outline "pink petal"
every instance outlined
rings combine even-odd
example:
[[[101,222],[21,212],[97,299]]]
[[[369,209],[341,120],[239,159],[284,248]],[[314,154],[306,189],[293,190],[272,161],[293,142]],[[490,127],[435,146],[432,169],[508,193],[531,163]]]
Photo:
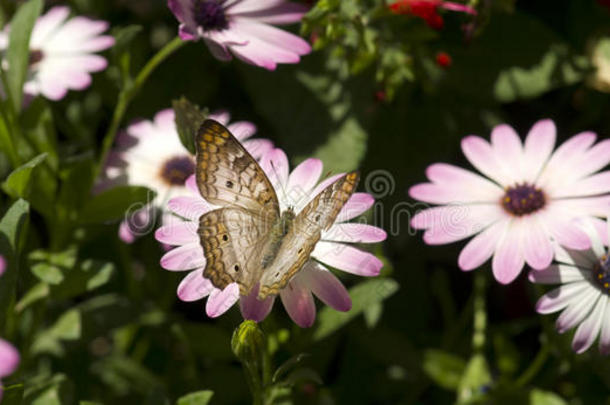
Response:
[[[521,225],[516,221],[513,220],[509,225],[503,239],[499,242],[492,260],[492,267],[493,273],[497,281],[503,284],[507,284],[513,281],[519,274],[524,266],[523,241]]]
[[[561,210],[552,209],[549,213],[542,216],[544,222],[548,231],[559,244],[570,249],[582,250],[590,248],[592,242],[584,231],[574,224],[571,217],[563,215]]]
[[[181,39],[185,41],[189,41],[194,40],[198,37],[195,31],[182,22],[179,26],[178,34]]]
[[[523,252],[525,260],[532,268],[539,270],[543,269],[549,266],[553,258],[553,249],[549,239],[549,236],[536,216],[532,216],[524,219],[524,226],[525,226],[523,238]]]
[[[216,121],[226,126],[228,125],[231,118],[230,114],[227,110],[223,109],[219,109],[209,114],[208,118]]]
[[[287,184],[287,191],[289,194],[296,193],[299,195],[309,195],[317,183],[322,173],[323,167],[321,160],[313,158],[309,158],[304,161],[295,168],[289,176]]]
[[[185,187],[192,193],[198,196],[200,195],[198,187],[196,182],[196,178],[195,174],[193,174],[188,177],[185,183]]]
[[[606,166],[610,163],[610,139],[606,139],[601,141],[588,150],[582,158],[581,165],[578,169],[579,173],[579,177],[583,177],[592,173],[596,172]]]
[[[175,114],[173,109],[169,108],[168,109],[164,109],[156,113],[154,117],[154,123],[158,128],[159,132],[165,133],[173,134],[175,135],[177,131],[175,123]]]
[[[571,214],[570,218],[586,216],[606,217],[609,211],[610,205],[610,195],[605,195],[603,196],[575,198],[569,198],[553,201],[553,208],[557,208],[565,211]]]
[[[214,57],[219,60],[225,62],[232,60],[232,56],[229,51],[227,47],[223,44],[208,38],[204,38],[204,42]],[[189,37],[188,33],[185,34],[181,34],[181,38],[186,41]]]
[[[260,162],[261,166],[276,189],[277,190],[286,189],[286,185],[288,180],[289,168],[288,160],[286,154],[280,148],[275,148],[264,156],[263,157]]]
[[[30,43],[32,47],[39,47],[46,38],[52,33],[68,18],[70,11],[68,7],[62,6],[56,6],[52,8],[45,14],[38,18],[33,29]]]
[[[7,376],[13,373],[17,368],[19,364],[20,358],[19,354],[15,347],[5,340],[0,338],[0,378]]]
[[[269,140],[265,139],[249,139],[241,143],[244,147],[256,160],[260,160],[263,156],[270,152],[274,147],[273,143]]]
[[[507,216],[500,207],[499,204],[477,204],[473,205],[454,205],[435,207],[419,212],[412,218],[411,225],[417,229],[426,229],[424,236],[424,241],[428,244],[445,244],[461,240],[479,232],[494,222]]]
[[[155,238],[160,242],[175,246],[195,243],[199,242],[198,232],[197,234],[198,225],[197,223],[188,221],[177,222],[163,226],[155,231]]]
[[[206,261],[202,248],[197,241],[197,243],[192,243],[175,248],[166,253],[161,259],[161,265],[164,269],[172,271],[180,271],[191,270],[200,267],[205,267]]]
[[[576,267],[568,265],[552,265],[544,270],[531,271],[528,276],[529,280],[532,282],[540,284],[563,284],[585,280],[581,271]]]
[[[502,124],[497,126],[492,130],[491,139],[492,148],[501,163],[506,167],[511,169],[513,180],[518,181],[523,178],[523,149],[521,140],[513,128],[506,124]]]
[[[387,235],[385,231],[380,228],[371,225],[355,223],[344,223],[342,224],[334,224],[328,231],[323,233],[322,239],[328,241],[355,243],[373,243],[380,242],[386,239]]]
[[[468,13],[466,14],[476,15],[477,13],[475,9],[469,6],[459,3],[452,2],[448,1],[442,1],[439,6],[440,7],[444,9],[459,12]]]
[[[353,194],[343,207],[338,216],[336,222],[342,222],[350,220],[360,215],[365,212],[374,204],[375,200],[371,195],[367,193],[358,192]]]
[[[179,196],[171,199],[168,203],[169,210],[184,218],[189,219],[194,221],[199,219],[200,216],[212,209],[213,208],[200,197]]]
[[[563,285],[542,296],[537,302],[536,307],[537,312],[544,314],[560,311],[574,301],[578,301],[583,292],[589,289],[590,285],[588,281],[583,281],[581,282],[576,282]]]
[[[5,258],[3,257],[5,256],[0,255],[0,276],[2,276],[6,270],[7,266],[7,263]]]
[[[242,141],[252,136],[256,133],[257,129],[256,125],[250,122],[246,121],[240,121],[229,124],[227,128],[238,140]]]
[[[273,306],[275,298],[274,296],[269,296],[262,301],[257,299],[259,290],[258,285],[253,288],[248,296],[241,297],[240,302],[240,308],[243,318],[247,320],[252,320],[256,322],[262,322],[270,312]]]
[[[204,269],[202,268],[190,272],[181,282],[178,287],[177,294],[180,300],[187,302],[195,301],[203,298],[209,295],[214,288],[213,284],[208,279],[204,278],[203,273]]]
[[[610,354],[610,324],[607,320],[602,323],[599,344],[599,349],[601,354],[605,355]],[[606,304],[605,313],[610,315],[610,300],[607,300]]]
[[[315,320],[316,314],[316,309],[312,294],[306,286],[299,282],[298,278],[294,277],[289,283],[280,293],[280,297],[284,307],[292,320],[299,326],[303,328],[307,328],[312,326]]]
[[[508,186],[514,184],[514,175],[510,173],[498,158],[493,148],[487,141],[480,137],[471,135],[463,139],[461,145],[463,153],[473,166],[486,176],[504,186]]]
[[[341,178],[347,174],[345,173],[338,173],[340,174],[333,175],[322,180],[315,188],[311,193],[311,199],[312,199],[329,186],[334,183]]]
[[[274,49],[283,51],[287,51],[296,56],[296,61],[298,61],[298,55],[303,55],[311,52],[311,46],[302,38],[291,33],[269,25],[256,22],[255,20],[240,18],[238,23],[239,30],[247,34],[248,37],[259,40],[261,44],[267,44],[271,46],[269,49]],[[291,57],[287,62],[290,62]],[[280,62],[279,58],[277,61]]]
[[[308,9],[306,5],[295,3],[282,3],[270,9],[266,9],[258,11],[254,11],[239,13],[240,17],[256,20],[256,22],[277,25],[288,24],[300,22],[303,16],[307,11]]]
[[[558,318],[556,322],[556,327],[559,333],[564,333],[570,329],[571,329],[583,321],[591,312],[595,304],[601,295],[599,291],[591,287],[585,293],[584,292],[576,302],[571,302]]]
[[[525,180],[532,182],[536,180],[542,169],[547,162],[553,151],[555,145],[556,135],[556,128],[554,122],[549,119],[541,120],[534,124],[527,136],[525,141],[524,152],[524,159],[525,169],[524,167]]]
[[[123,220],[120,224],[118,234],[120,239],[124,242],[128,244],[130,244],[134,242],[137,237],[131,230],[129,223],[127,220]]]
[[[377,257],[370,253],[358,249],[351,246],[339,243],[320,241],[317,244],[311,256],[320,261],[334,268],[350,273],[363,276],[377,276],[383,264]]]
[[[316,263],[309,261],[298,274],[299,279],[306,286],[323,302],[336,310],[345,312],[350,310],[352,305],[351,299],[348,292],[341,282],[328,270]]]
[[[606,295],[600,295],[599,300],[596,304],[594,309],[584,322],[581,323],[577,329],[573,339],[572,346],[573,350],[577,353],[582,353],[588,349],[593,344],[599,333],[604,320],[608,300]]]
[[[560,190],[554,194],[554,197],[576,197],[593,196],[610,192],[610,171],[604,171],[579,180]]]
[[[503,236],[506,231],[510,219],[504,219],[494,223],[470,240],[460,253],[458,260],[458,264],[461,269],[465,271],[470,271],[480,266],[490,258],[495,250],[499,241]]]
[[[223,290],[217,289],[213,289],[208,298],[206,305],[206,312],[209,317],[214,318],[220,316],[233,306],[240,296],[239,293],[239,286],[235,283],[231,283]]]
[[[192,14],[192,0],[168,0],[168,7],[174,15],[179,21],[184,21],[187,14]]]

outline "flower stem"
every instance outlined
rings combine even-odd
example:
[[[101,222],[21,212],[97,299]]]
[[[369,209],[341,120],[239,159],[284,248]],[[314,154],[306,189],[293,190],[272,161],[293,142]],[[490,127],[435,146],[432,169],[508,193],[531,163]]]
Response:
[[[528,384],[538,373],[546,361],[550,353],[549,346],[547,343],[543,343],[539,351],[534,359],[530,364],[528,368],[519,376],[515,382],[515,387],[522,387]]]
[[[486,304],[486,299],[485,295],[486,291],[486,281],[485,274],[479,271],[475,273],[474,280],[474,293],[473,308],[474,312],[473,319],[473,334],[472,341],[473,351],[476,353],[481,353],[484,348],[486,337],[487,315],[485,306]]]
[[[154,70],[166,59],[186,43],[178,37],[176,37],[157,52],[146,64],[140,71],[131,85],[125,87],[119,94],[116,106],[113,115],[111,123],[103,139],[101,151],[93,179],[95,181],[103,167],[113,143],[122,120],[127,109],[130,103],[140,90]]]

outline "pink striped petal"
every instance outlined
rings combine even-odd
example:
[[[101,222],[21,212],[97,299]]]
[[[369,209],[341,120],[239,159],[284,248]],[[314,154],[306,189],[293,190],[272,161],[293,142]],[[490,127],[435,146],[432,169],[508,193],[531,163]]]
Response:
[[[600,335],[599,344],[599,349],[601,354],[605,355],[610,354],[610,322],[606,321],[602,324]],[[610,300],[607,300],[606,304],[605,313],[610,315]]]
[[[202,247],[197,243],[191,243],[173,249],[166,253],[161,259],[161,265],[164,269],[172,271],[180,271],[191,270],[200,267],[205,267],[206,261]]]
[[[248,296],[242,296],[239,303],[241,312],[244,319],[248,320],[252,320],[256,322],[262,322],[270,312],[273,306],[275,298],[274,296],[269,296],[262,301],[257,299],[259,288],[257,284],[251,291]]]
[[[338,216],[336,222],[344,222],[352,219],[359,216],[371,208],[375,202],[375,200],[371,195],[367,193],[358,192],[353,194],[343,207]]]
[[[322,239],[328,241],[354,243],[373,243],[380,242],[386,239],[387,235],[385,231],[380,228],[371,225],[355,223],[334,224],[328,231],[323,233]]]
[[[458,264],[461,269],[465,271],[469,271],[479,267],[491,257],[496,249],[499,241],[503,236],[506,231],[510,219],[504,219],[494,223],[470,240],[460,253],[458,260]]]
[[[316,263],[310,261],[298,274],[299,279],[306,286],[323,302],[336,310],[345,312],[350,310],[352,305],[351,299],[348,292],[341,282],[328,270]]]
[[[212,209],[213,208],[200,197],[180,196],[171,199],[168,203],[169,210],[182,217],[193,221],[198,220],[200,216]]]
[[[208,118],[216,121],[226,126],[229,122],[231,117],[230,113],[227,110],[223,109],[219,109],[209,114]]]
[[[553,151],[555,145],[556,135],[556,128],[554,122],[549,119],[541,120],[534,124],[526,138],[524,148],[524,172],[526,181],[532,182],[536,180],[542,169],[547,162]]]
[[[59,27],[68,17],[70,13],[70,8],[63,6],[55,6],[37,20],[33,29],[30,44],[31,49],[38,49],[49,36],[51,34],[56,31]]]
[[[524,224],[525,230],[523,237],[523,252],[525,260],[532,268],[539,270],[546,268],[551,264],[553,257],[553,249],[547,233],[542,225],[536,216],[532,216],[526,218],[527,224]]]
[[[249,18],[255,20],[260,23],[263,23],[277,25],[289,24],[299,22],[308,9],[305,5],[296,3],[284,3],[273,7],[273,8],[263,10],[240,13],[240,17]]]
[[[606,166],[610,163],[610,139],[606,139],[599,142],[591,148],[584,154],[580,167],[575,168],[578,172],[579,177],[583,177],[598,171]]]
[[[288,180],[289,170],[289,163],[286,155],[280,148],[275,148],[264,156],[261,160],[260,165],[267,175],[269,179],[277,190],[286,190],[286,185]]]
[[[197,233],[198,223],[187,221],[182,221],[160,227],[155,233],[155,237],[159,242],[171,245],[182,245],[196,243],[200,241]]]
[[[296,193],[300,195],[309,195],[319,180],[323,169],[323,165],[321,160],[313,158],[309,158],[304,161],[295,168],[289,176],[287,184],[287,191],[289,194]]]
[[[244,19],[240,18],[235,20],[239,27],[239,30],[246,33],[251,38],[255,38],[263,43],[268,44],[272,47],[278,50],[288,51],[296,56],[296,61],[298,61],[298,55],[303,55],[311,52],[311,45],[302,38],[287,31],[282,30],[271,25],[260,23],[250,19]]]
[[[238,140],[242,141],[252,136],[256,133],[257,129],[256,125],[250,122],[246,121],[238,121],[230,124],[227,128]]]
[[[502,124],[493,128],[491,135],[491,142],[494,152],[501,163],[506,167],[510,168],[515,181],[520,181],[523,177],[523,149],[521,140],[515,130],[510,125]]]
[[[584,231],[574,224],[570,217],[562,218],[564,210],[558,210],[552,209],[549,213],[542,216],[542,217],[547,229],[555,240],[561,245],[570,249],[581,250],[587,249],[591,247],[591,242],[588,236]]]
[[[177,290],[177,294],[180,300],[187,302],[195,301],[203,298],[209,295],[215,288],[211,282],[203,276],[204,269],[202,268],[190,272],[180,283]]]
[[[185,187],[192,193],[198,196],[199,196],[199,192],[196,180],[196,175],[194,174],[188,177],[185,183]]]
[[[575,352],[580,354],[587,350],[593,343],[598,336],[606,314],[606,308],[608,301],[607,296],[603,295],[600,295],[599,299],[590,315],[579,325],[573,338],[572,347]]]
[[[5,340],[0,338],[0,378],[7,376],[13,373],[17,369],[20,359],[19,354],[15,347]]]
[[[504,186],[508,186],[514,183],[514,176],[505,168],[496,155],[492,147],[487,141],[480,137],[471,135],[464,138],[461,143],[462,151],[470,163],[477,169],[491,179]]]
[[[588,316],[589,316],[595,304],[601,295],[599,291],[594,288],[590,287],[586,294],[581,295],[577,301],[569,304],[567,308],[561,313],[556,322],[556,328],[559,333],[564,333],[573,328],[584,320]]]
[[[339,243],[320,241],[317,244],[311,256],[320,261],[334,268],[350,273],[363,276],[377,276],[383,264],[375,255],[358,249],[351,246]]]
[[[556,265],[556,264],[542,270],[531,271],[528,276],[529,280],[532,282],[540,284],[565,284],[584,280],[583,272],[576,267],[568,265]]]
[[[261,12],[265,12],[281,6],[283,4],[288,3],[284,0],[243,0],[241,1],[236,1],[231,3],[226,9],[227,14],[234,15],[244,13]]]
[[[270,152],[274,147],[273,143],[269,140],[265,139],[249,139],[241,143],[244,147],[256,160],[260,160],[263,156]]]
[[[555,197],[576,197],[593,196],[610,192],[610,171],[604,171],[577,181],[556,194]]]
[[[559,311],[568,306],[572,302],[578,301],[583,292],[590,288],[590,284],[587,280],[580,282],[576,282],[562,285],[542,296],[537,302],[536,307],[537,312],[543,314],[547,314]]]
[[[299,326],[303,328],[307,328],[312,326],[315,320],[316,314],[316,309],[312,294],[307,287],[300,282],[296,276],[280,293],[280,297],[284,307],[292,320]]]
[[[502,240],[499,242],[492,260],[492,267],[493,273],[497,281],[503,284],[507,284],[513,281],[520,273],[525,263],[523,251],[523,236],[520,224],[513,220],[508,226],[508,228]]]
[[[214,318],[220,316],[232,307],[236,303],[240,296],[239,293],[239,286],[235,283],[231,283],[223,290],[214,288],[207,299],[206,308],[206,312],[209,317]]]

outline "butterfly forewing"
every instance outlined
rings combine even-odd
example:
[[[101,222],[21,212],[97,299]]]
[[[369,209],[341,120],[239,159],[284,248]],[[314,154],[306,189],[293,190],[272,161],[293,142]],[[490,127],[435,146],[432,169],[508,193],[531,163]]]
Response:
[[[333,224],[342,208],[356,189],[359,178],[358,172],[352,172],[342,177],[319,193],[314,199],[305,206],[295,219],[293,225],[284,238],[281,246],[276,257],[270,266],[264,270],[260,282],[258,299],[263,299],[268,296],[277,294],[302,267],[309,258],[316,244],[320,239],[323,230],[327,230]]]
[[[209,202],[222,208],[201,215],[198,232],[207,262],[203,274],[218,288],[223,289],[232,282],[238,282],[242,296],[247,294],[260,277],[262,270],[258,264],[258,257],[271,227],[279,217],[279,203],[273,187],[264,172],[255,160],[225,127],[213,120],[207,120],[202,124],[196,139],[197,158],[196,179],[200,194]]]

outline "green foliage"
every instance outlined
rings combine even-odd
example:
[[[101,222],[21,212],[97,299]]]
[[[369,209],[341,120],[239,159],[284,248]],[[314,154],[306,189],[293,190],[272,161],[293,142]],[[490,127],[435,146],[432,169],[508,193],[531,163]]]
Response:
[[[145,187],[137,186],[118,186],[100,193],[87,201],[83,206],[80,212],[79,221],[82,223],[102,223],[110,221],[115,221],[124,218],[127,213],[132,213],[144,207],[149,203],[153,201],[156,196],[155,192]]]
[[[213,395],[213,391],[198,391],[200,392],[195,392],[182,397],[177,401],[176,405],[206,405],[210,402]]]
[[[208,111],[190,102],[184,97],[171,101],[175,114],[176,128],[181,141],[187,150],[193,154],[195,154],[195,137],[199,129],[208,115]]]

